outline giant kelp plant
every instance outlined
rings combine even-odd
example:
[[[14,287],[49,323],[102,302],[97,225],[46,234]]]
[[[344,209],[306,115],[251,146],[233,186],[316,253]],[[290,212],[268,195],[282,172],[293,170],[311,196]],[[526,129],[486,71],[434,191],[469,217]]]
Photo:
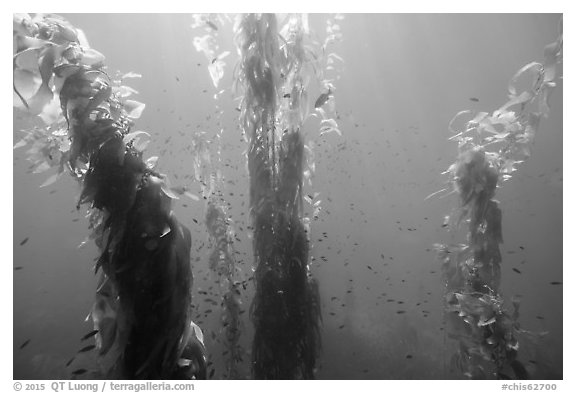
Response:
[[[498,185],[509,178],[519,164],[528,158],[533,141],[541,120],[549,114],[548,99],[557,82],[557,65],[561,63],[562,49],[562,32],[557,41],[545,47],[545,63],[530,63],[518,71],[509,83],[509,101],[491,114],[484,112],[474,114],[470,111],[462,111],[450,122],[450,130],[456,134],[449,139],[458,141],[459,154],[455,163],[451,165],[447,172],[451,177],[451,183],[460,200],[460,206],[446,217],[446,224],[454,231],[462,221],[467,224],[467,243],[455,245],[437,245],[446,283],[445,305],[450,336],[458,341],[458,350],[450,362],[467,377],[477,379],[526,379],[530,377],[518,357],[519,345],[518,334],[532,334],[521,329],[518,322],[519,310],[519,299],[513,299],[514,312],[510,314],[504,307],[504,300],[500,291],[500,274],[502,258],[499,247],[503,241],[502,230],[502,213],[498,203],[494,198]],[[455,124],[465,115],[472,115],[472,120],[466,121],[462,129],[454,129]]]
[[[253,249],[256,269],[255,276],[256,293],[251,306],[251,316],[255,329],[252,351],[252,371],[255,379],[313,379],[320,342],[319,327],[321,320],[318,283],[311,275],[308,263],[308,232],[303,210],[303,182],[305,174],[310,172],[306,165],[303,124],[308,115],[307,85],[310,78],[309,69],[318,59],[311,48],[303,45],[308,33],[306,16],[296,15],[287,17],[285,28],[279,30],[277,16],[270,14],[250,14],[240,17],[235,26],[236,42],[241,57],[235,80],[241,96],[241,125],[248,142],[248,168],[250,176],[250,209],[254,230]],[[316,107],[320,108],[330,97],[330,89],[323,102]],[[334,121],[334,128],[326,131],[338,130]]]
[[[209,260],[209,268],[218,275],[218,283],[221,289],[222,297],[221,303],[222,307],[222,313],[221,320],[223,327],[225,341],[224,342],[228,356],[226,360],[226,379],[239,379],[241,375],[239,369],[244,357],[245,351],[239,343],[242,330],[241,314],[242,310],[242,303],[240,290],[241,284],[237,279],[237,265],[233,249],[234,234],[226,215],[225,207],[216,197],[212,197],[208,202],[205,221],[213,248]]]
[[[205,222],[211,247],[208,262],[209,269],[217,275],[216,282],[219,288],[221,297],[220,303],[222,308],[221,321],[227,356],[225,361],[226,369],[225,375],[226,379],[238,379],[242,377],[240,369],[245,353],[244,349],[239,343],[242,330],[242,323],[241,319],[242,305],[239,276],[238,272],[240,269],[235,257],[234,242],[234,232],[231,221],[228,217],[226,204],[222,192],[224,185],[222,174],[212,162],[210,151],[210,145],[203,132],[196,132],[192,138],[194,171],[195,178],[201,185],[201,192],[206,201]],[[216,142],[217,151],[215,155],[219,162],[221,145]]]
[[[241,367],[245,357],[245,349],[239,344],[243,327],[241,316],[243,312],[241,293],[242,283],[239,279],[241,269],[235,258],[233,221],[228,215],[227,205],[223,195],[226,187],[221,169],[222,161],[222,138],[225,130],[221,123],[223,111],[220,104],[220,98],[225,88],[213,95],[215,107],[217,132],[213,139],[208,139],[205,132],[197,132],[193,138],[193,157],[195,178],[201,185],[202,194],[206,201],[205,222],[212,250],[208,261],[209,269],[217,275],[216,282],[220,291],[221,319],[221,331],[224,341],[225,371],[223,375],[225,379],[240,379],[245,377]],[[218,54],[219,48],[217,42],[218,31],[229,19],[228,15],[214,14],[193,14],[194,21],[192,28],[201,29],[209,34],[194,37],[194,47],[204,54],[209,62],[208,68],[214,87],[218,87],[220,81],[224,75],[225,59],[229,54],[228,50]]]
[[[58,173],[50,178],[50,183],[68,168],[83,186],[78,206],[90,203],[89,218],[93,238],[101,251],[94,270],[101,270],[95,303],[90,315],[94,324],[96,345],[104,365],[105,356],[109,361],[103,372],[91,375],[128,379],[205,378],[206,363],[201,332],[191,319],[192,274],[189,259],[191,241],[190,232],[173,216],[170,200],[176,197],[167,185],[165,176],[155,171],[156,157],[143,161],[146,132],[130,132],[134,119],[139,117],[145,105],[126,98],[136,92],[122,83],[125,78],[139,76],[131,73],[115,78],[109,76],[103,63],[104,56],[89,47],[83,33],[61,17],[50,14],[15,14],[14,19],[14,82],[15,104],[42,118],[47,126],[33,128],[16,147],[32,144],[28,153],[38,172],[58,166]]]

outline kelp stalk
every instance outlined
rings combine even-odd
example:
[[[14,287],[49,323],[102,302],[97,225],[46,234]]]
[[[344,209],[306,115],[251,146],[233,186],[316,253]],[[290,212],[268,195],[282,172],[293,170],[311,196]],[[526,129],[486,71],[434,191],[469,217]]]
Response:
[[[249,141],[248,156],[248,166],[250,177],[250,209],[254,230],[253,249],[256,267],[255,276],[256,293],[251,308],[251,318],[254,324],[255,332],[252,348],[252,368],[254,379],[313,379],[319,343],[320,304],[316,281],[310,277],[308,265],[308,239],[303,220],[302,197],[304,147],[300,128],[280,129],[277,117],[279,113],[279,97],[285,73],[285,55],[280,48],[276,16],[269,14],[250,14],[242,17],[237,25],[236,38],[241,58],[237,82],[242,91],[241,119],[243,129]]]
[[[237,379],[241,377],[239,368],[243,360],[244,350],[239,343],[242,329],[241,315],[242,307],[240,288],[240,283],[234,279],[237,267],[234,255],[233,243],[234,239],[233,231],[228,223],[224,208],[214,197],[209,200],[206,215],[206,223],[211,240],[214,245],[209,261],[209,268],[218,274],[218,281],[222,289],[222,314],[221,319],[225,337],[225,344],[228,355],[226,362],[226,379]]]
[[[91,316],[94,323],[97,350],[102,357],[111,352],[112,366],[103,376],[110,378],[138,379],[205,378],[205,358],[200,329],[191,321],[191,302],[192,274],[189,259],[191,239],[189,230],[177,221],[171,210],[171,199],[175,197],[166,186],[165,177],[154,170],[156,158],[143,161],[143,132],[129,133],[134,119],[138,117],[145,105],[124,98],[130,94],[130,89],[108,76],[104,69],[103,56],[95,56],[94,51],[82,45],[79,38],[82,34],[60,16],[39,14],[34,19],[19,14],[14,19],[16,38],[20,44],[14,57],[15,73],[14,89],[26,87],[27,80],[19,77],[27,72],[41,74],[42,85],[29,101],[21,94],[17,94],[27,108],[34,107],[31,113],[44,115],[43,119],[55,119],[55,126],[60,126],[55,137],[67,135],[70,140],[69,150],[63,143],[58,147],[61,172],[65,163],[82,184],[82,191],[78,205],[89,203],[92,209],[89,216],[95,242],[102,251],[96,265],[96,272],[101,268],[100,282]],[[28,55],[29,45],[36,51],[38,69],[21,70],[19,59]],[[53,104],[59,98],[61,110]],[[45,138],[52,143],[55,139]]]
[[[462,111],[455,116],[448,127],[456,134],[449,139],[459,142],[459,155],[457,160],[448,170],[453,187],[460,199],[460,207],[445,219],[452,231],[462,222],[468,222],[467,243],[458,245],[437,245],[446,283],[446,309],[451,338],[458,339],[459,349],[450,362],[467,377],[477,379],[526,379],[530,376],[518,358],[519,343],[517,336],[525,332],[518,323],[519,301],[513,298],[514,311],[511,315],[504,307],[504,301],[500,293],[500,275],[502,258],[499,247],[502,242],[502,213],[498,203],[494,198],[497,186],[511,177],[517,166],[529,157],[532,144],[541,119],[549,114],[548,99],[556,83],[556,67],[561,62],[562,44],[562,35],[560,31],[559,39],[545,48],[545,64],[531,63],[520,69],[509,84],[509,101],[491,115],[486,112],[477,113],[466,123],[463,130],[454,129],[454,125],[460,117],[472,114],[472,111]],[[519,92],[519,77],[527,73],[532,77],[526,90]]]
[[[242,375],[240,369],[245,353],[244,349],[240,344],[241,333],[243,328],[241,318],[242,313],[241,284],[236,278],[239,267],[234,256],[234,233],[232,220],[227,218],[226,205],[223,194],[225,185],[221,170],[222,161],[221,156],[222,147],[221,140],[224,129],[221,125],[222,112],[219,99],[225,90],[221,90],[214,95],[218,133],[211,141],[206,140],[204,132],[196,132],[193,137],[193,157],[195,178],[202,186],[202,194],[206,201],[205,223],[207,228],[212,249],[209,259],[209,267],[217,276],[216,282],[221,293],[221,319],[226,357],[224,379],[240,379]],[[211,14],[194,14],[193,28],[200,28],[209,34],[194,37],[195,48],[207,57],[209,71],[214,87],[217,87],[224,74],[225,58],[230,53],[226,51],[218,54],[217,35],[227,18],[223,15]],[[210,152],[211,146],[217,150]]]

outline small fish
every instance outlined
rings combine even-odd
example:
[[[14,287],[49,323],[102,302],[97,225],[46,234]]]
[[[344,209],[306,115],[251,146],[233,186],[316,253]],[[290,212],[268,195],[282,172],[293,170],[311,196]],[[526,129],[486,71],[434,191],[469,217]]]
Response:
[[[94,345],[89,345],[87,346],[86,346],[80,349],[78,352],[79,353],[87,352],[96,348],[96,346]]]
[[[206,21],[206,25],[215,31],[219,30],[218,29],[218,27],[212,22],[208,20]]]
[[[413,357],[413,356],[409,354],[407,355],[406,356],[407,359],[412,359]]]
[[[20,344],[22,345],[18,348],[22,349],[26,347],[29,343],[32,340],[30,339],[26,340],[23,344]]]
[[[72,375],[81,375],[87,372],[87,370],[82,368],[80,369],[74,370],[72,373]]]
[[[521,271],[520,270],[516,268],[512,268],[513,271],[519,274],[521,274]]]
[[[15,267],[14,268],[15,271],[23,269],[23,267],[19,266]]]
[[[536,316],[536,319],[542,320],[546,319],[544,317],[540,316]]]
[[[330,88],[329,87],[328,92],[324,93],[321,94],[318,98],[315,103],[315,109],[321,108],[329,99],[332,93]]]
[[[291,97],[290,93],[287,93],[283,95],[283,98],[290,98]]]
[[[176,76],[175,78],[178,83],[180,81],[179,77]]]
[[[550,282],[550,285],[562,285],[562,282],[557,281],[554,281]]]
[[[28,242],[29,238],[30,237],[27,237],[20,242],[20,246],[22,246]]]
[[[371,266],[369,265],[367,265],[367,267],[369,270],[373,270]]]
[[[66,365],[64,366],[69,367],[71,364],[75,359],[75,357],[72,357],[66,364]]]
[[[210,379],[214,376],[215,372],[215,369],[213,369],[210,371],[209,378]]]
[[[475,102],[479,102],[479,99],[475,97],[471,97],[470,99],[469,97],[469,100]]]
[[[90,338],[91,337],[92,337],[98,333],[98,330],[94,330],[90,332],[81,338],[80,341],[84,341]]]
[[[346,325],[343,325],[339,326],[339,329],[343,329],[345,326]]]
[[[399,310],[395,313],[399,314],[403,314],[407,311],[401,310]]]

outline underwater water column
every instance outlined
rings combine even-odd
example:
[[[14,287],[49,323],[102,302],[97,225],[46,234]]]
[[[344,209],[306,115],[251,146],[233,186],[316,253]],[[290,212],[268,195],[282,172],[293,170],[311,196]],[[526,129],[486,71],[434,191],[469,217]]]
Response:
[[[251,309],[251,316],[255,330],[252,346],[252,376],[257,379],[309,379],[314,377],[314,369],[320,340],[318,329],[320,317],[317,284],[308,273],[308,240],[302,216],[303,141],[299,130],[294,129],[280,135],[277,129],[278,100],[280,92],[283,59],[278,40],[277,18],[272,14],[250,14],[242,17],[236,32],[237,45],[241,56],[237,83],[243,89],[241,120],[243,129],[249,140],[248,157],[248,166],[250,177],[250,208],[254,231],[255,282],[256,290]]]
[[[14,57],[14,90],[28,112],[40,115],[48,127],[31,131],[21,144],[32,143],[37,163],[60,167],[60,174],[67,168],[83,185],[78,207],[89,202],[91,207],[89,217],[92,236],[101,251],[95,270],[102,270],[95,303],[90,315],[94,323],[96,347],[102,361],[110,365],[106,370],[91,373],[92,377],[132,379],[176,379],[205,378],[206,360],[200,330],[191,320],[191,303],[192,275],[190,263],[191,238],[188,229],[178,222],[171,209],[171,199],[176,196],[166,187],[165,176],[154,171],[155,159],[143,160],[144,149],[138,142],[144,132],[130,133],[130,128],[144,106],[124,98],[128,89],[104,71],[104,56],[82,44],[83,33],[60,16],[39,14],[33,18],[20,14],[13,16],[17,52]],[[35,94],[34,80],[27,73],[40,76],[42,83]],[[54,105],[56,94],[61,106]],[[66,135],[71,143],[66,144]]]
[[[562,62],[562,35],[561,26],[558,39],[544,48],[545,60],[543,64],[532,62],[521,68],[513,77],[508,85],[509,101],[491,114],[484,112],[474,113],[469,110],[459,112],[450,123],[449,128],[456,134],[449,139],[458,141],[459,154],[457,160],[448,170],[454,190],[459,195],[460,205],[445,221],[455,231],[462,222],[468,223],[467,243],[456,245],[436,245],[442,262],[446,286],[445,310],[451,337],[458,341],[458,349],[452,358],[451,365],[470,379],[529,379],[528,373],[518,357],[520,335],[539,336],[520,328],[519,321],[519,301],[512,298],[513,310],[512,315],[505,309],[500,287],[500,275],[502,259],[499,247],[503,241],[502,230],[502,213],[498,203],[494,198],[497,186],[510,178],[517,166],[529,157],[534,138],[542,119],[548,116],[550,110],[548,104],[550,95],[557,83],[557,66]],[[473,115],[462,130],[452,128],[455,122],[465,115]],[[520,84],[519,80],[527,75],[529,83]]]

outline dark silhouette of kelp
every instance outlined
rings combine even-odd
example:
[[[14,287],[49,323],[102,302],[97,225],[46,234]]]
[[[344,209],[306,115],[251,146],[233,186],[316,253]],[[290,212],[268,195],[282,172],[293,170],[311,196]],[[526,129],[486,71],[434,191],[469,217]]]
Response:
[[[269,14],[243,16],[236,32],[237,45],[241,54],[237,83],[242,90],[241,120],[244,131],[249,140],[248,165],[250,176],[250,208],[254,231],[255,282],[256,288],[255,296],[250,310],[255,332],[252,348],[252,368],[254,379],[278,379],[313,378],[320,341],[319,329],[320,319],[320,305],[317,281],[311,277],[308,266],[308,238],[303,219],[302,195],[304,147],[300,126],[296,124],[279,132],[277,117],[279,110],[279,96],[285,73],[285,55],[280,48],[276,16]]]

